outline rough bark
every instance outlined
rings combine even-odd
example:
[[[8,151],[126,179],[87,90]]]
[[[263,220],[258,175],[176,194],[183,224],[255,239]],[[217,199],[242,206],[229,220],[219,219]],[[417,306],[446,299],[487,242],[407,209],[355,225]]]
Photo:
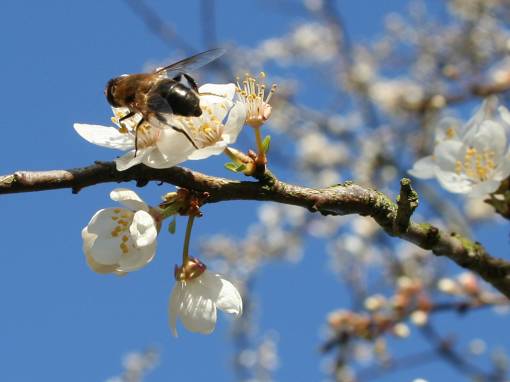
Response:
[[[136,181],[138,186],[143,186],[152,181],[164,182],[184,188],[209,193],[206,203],[214,203],[232,200],[251,200],[270,201],[303,207],[313,212],[318,212],[324,215],[338,215],[357,214],[371,217],[390,235],[406,240],[439,256],[446,256],[459,265],[476,273],[510,299],[510,262],[491,256],[481,244],[454,232],[445,232],[430,224],[413,222],[410,217],[418,202],[416,194],[407,179],[402,180],[398,203],[393,202],[389,197],[379,191],[348,182],[331,187],[319,189],[308,188],[281,182],[268,171],[259,181],[236,181],[207,175],[184,168],[154,169],[139,165],[122,172],[117,172],[114,162],[97,162],[90,166],[72,169],[36,172],[20,171],[0,177],[0,194],[6,194],[68,188],[77,193],[83,188],[101,183]]]

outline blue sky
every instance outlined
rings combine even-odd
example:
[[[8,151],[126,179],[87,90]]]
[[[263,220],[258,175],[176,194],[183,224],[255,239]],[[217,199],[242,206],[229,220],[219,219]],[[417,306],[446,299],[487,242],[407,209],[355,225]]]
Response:
[[[2,213],[0,263],[0,359],[2,379],[11,382],[42,380],[102,381],[119,372],[121,355],[153,345],[161,350],[161,365],[146,378],[152,382],[176,380],[232,380],[229,362],[233,352],[228,340],[228,326],[223,315],[216,330],[210,337],[190,334],[181,329],[179,340],[172,337],[167,325],[167,300],[173,284],[173,266],[179,259],[183,234],[160,238],[157,257],[149,266],[124,278],[106,277],[91,272],[85,264],[81,249],[80,231],[97,209],[114,205],[107,196],[114,186],[108,184],[86,189],[77,196],[66,190],[5,196],[0,199]],[[79,167],[97,160],[112,160],[114,153],[88,144],[71,129],[74,122],[106,124],[110,117],[110,109],[102,94],[107,79],[120,74],[139,71],[147,61],[182,55],[157,39],[122,1],[24,1],[4,0],[0,8],[0,25],[2,89],[0,93],[2,116],[0,127],[3,134],[3,147],[0,173],[8,173],[18,169],[36,170]],[[319,243],[309,242],[303,262],[297,265],[284,263],[267,265],[256,279],[256,289],[260,305],[261,329],[279,331],[281,364],[275,375],[279,381],[321,381],[320,325],[328,312],[341,306],[347,297],[332,273],[327,270],[327,259]],[[218,1],[217,20],[219,41],[251,46],[270,36],[284,32],[301,18],[281,12],[272,12],[271,1],[230,1]],[[233,202],[207,206],[205,218],[198,221],[193,234],[194,238],[217,233],[243,234],[245,225],[255,216],[257,203]],[[342,2],[342,13],[354,39],[370,39],[383,27],[382,16],[389,11],[402,10],[407,1],[395,0],[390,2],[359,0]],[[204,50],[199,26],[198,0],[183,2],[149,1],[165,19],[198,50]],[[507,318],[480,311],[466,319],[444,314],[445,326],[475,332],[485,325],[491,326],[479,334],[493,343],[503,345],[497,329],[507,325]],[[459,377],[456,373],[438,363],[436,367],[414,369],[387,380],[411,381],[416,375],[434,380]],[[205,163],[191,163],[190,167],[225,176],[223,158]],[[151,185],[138,192],[153,204],[169,189]],[[413,350],[421,340],[417,334],[415,340],[395,345]],[[484,231],[481,239],[492,239],[491,235]]]

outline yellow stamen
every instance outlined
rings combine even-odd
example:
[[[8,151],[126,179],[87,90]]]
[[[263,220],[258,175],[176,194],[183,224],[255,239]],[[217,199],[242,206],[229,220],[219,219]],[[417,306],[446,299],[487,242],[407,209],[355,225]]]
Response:
[[[479,152],[475,147],[470,147],[466,149],[463,162],[457,160],[455,167],[455,172],[460,175],[463,172],[469,177],[479,181],[484,181],[488,179],[493,170],[497,167],[495,161],[495,152],[491,150],[486,150]]]
[[[266,77],[265,72],[260,72],[257,79],[248,73],[246,73],[242,82],[240,83],[239,77],[236,78],[236,91],[247,106],[246,124],[256,128],[260,127],[269,117],[271,112],[271,108],[269,102],[276,90],[276,84],[271,85],[270,91],[266,93],[266,86],[263,82]]]
[[[454,138],[457,134],[456,135],[456,131],[453,127],[449,127],[448,129],[447,127],[446,133],[447,134],[445,134],[448,139],[450,139]]]
[[[129,248],[127,244],[123,242],[119,245],[119,246],[123,254],[127,254],[129,252]]]

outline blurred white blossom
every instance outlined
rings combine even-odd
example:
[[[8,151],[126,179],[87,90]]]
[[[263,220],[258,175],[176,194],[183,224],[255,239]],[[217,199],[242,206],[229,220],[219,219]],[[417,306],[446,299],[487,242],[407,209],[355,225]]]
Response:
[[[106,382],[142,382],[145,375],[156,367],[159,361],[159,353],[153,349],[149,349],[143,352],[130,352],[123,357],[122,363],[124,370],[122,374],[118,376],[112,377],[106,380]]]
[[[450,139],[446,139],[435,146],[433,155],[420,159],[410,171],[411,175],[425,179],[435,177],[446,190],[456,193],[464,193],[474,197],[480,197],[496,190],[499,186],[501,181],[510,175],[510,153],[507,143],[506,127],[508,116],[507,108],[500,107],[499,111],[501,115],[499,119],[491,118],[488,110],[490,106],[489,102],[485,102],[474,116],[464,127],[461,135],[455,135]]]
[[[424,88],[416,82],[408,79],[401,78],[399,79],[381,79],[374,82],[369,89],[369,93],[375,104],[387,112],[397,112],[404,107],[413,108],[423,101],[425,95]]]
[[[276,61],[280,64],[291,63],[297,63],[294,58],[298,57],[309,62],[324,63],[333,59],[337,53],[336,38],[332,29],[319,23],[312,22],[302,24],[296,27],[292,32],[285,36],[280,38],[271,38],[264,41],[257,49],[257,53],[262,60],[272,60]]]

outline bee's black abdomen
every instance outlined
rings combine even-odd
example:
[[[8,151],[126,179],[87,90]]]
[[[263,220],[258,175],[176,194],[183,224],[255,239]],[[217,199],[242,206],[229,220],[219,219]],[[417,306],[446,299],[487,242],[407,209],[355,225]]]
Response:
[[[162,97],[166,100],[171,109],[173,114],[184,116],[199,116],[203,113],[200,108],[200,101],[198,96],[195,91],[180,83],[169,79],[161,82],[158,86],[158,91]]]

